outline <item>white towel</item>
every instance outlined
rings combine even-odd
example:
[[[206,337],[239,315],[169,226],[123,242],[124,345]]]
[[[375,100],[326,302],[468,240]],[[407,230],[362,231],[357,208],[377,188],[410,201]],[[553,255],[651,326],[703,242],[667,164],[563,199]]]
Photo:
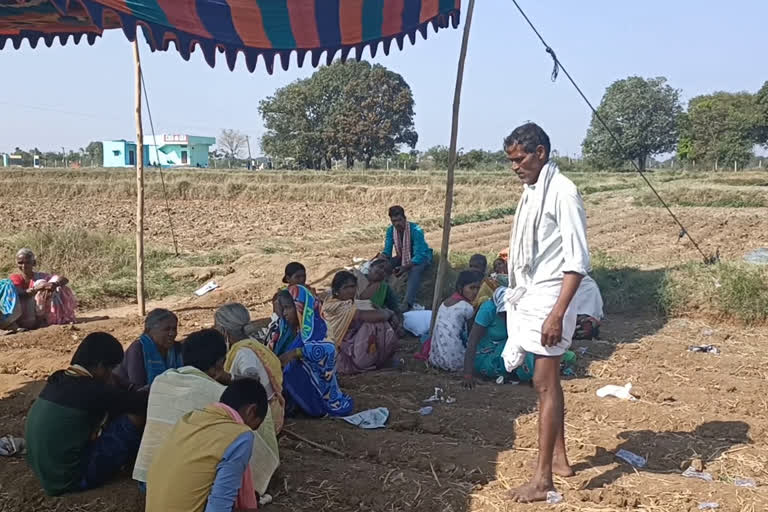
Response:
[[[502,355],[507,371],[510,372],[523,364],[526,355],[518,337],[509,336],[503,350]],[[521,298],[525,295],[526,291],[524,287],[519,286],[515,288],[507,288],[505,292],[504,301],[507,320],[507,329],[508,333],[514,332],[510,327],[510,320],[515,318],[514,312],[516,311],[517,305]]]
[[[536,243],[536,233],[542,217],[544,203],[552,178],[560,173],[556,163],[550,161],[542,169],[536,184],[532,186],[526,186],[517,206],[515,220],[513,225],[509,251],[510,262],[509,267],[509,283],[515,282],[515,271],[519,270],[524,274],[531,275],[533,268],[537,250]]]

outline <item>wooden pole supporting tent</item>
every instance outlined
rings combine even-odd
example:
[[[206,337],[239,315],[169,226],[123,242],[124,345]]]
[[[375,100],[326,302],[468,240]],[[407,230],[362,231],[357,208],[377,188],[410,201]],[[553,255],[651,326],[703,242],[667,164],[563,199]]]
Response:
[[[457,141],[459,124],[460,104],[464,70],[475,0],[469,0],[467,9],[457,72],[454,95],[450,141],[448,170],[447,168],[445,202],[443,222],[443,233],[438,267],[433,298],[431,327],[434,328],[438,310],[442,299],[442,290],[448,263],[448,255],[450,243],[451,223],[454,189],[454,174],[457,161]]]
[[[136,183],[137,187],[136,206],[136,288],[138,313],[143,317],[146,313],[144,287],[144,170],[144,154],[142,112],[142,73],[139,48],[137,35],[133,42],[133,48],[135,72],[135,116],[137,141],[136,146]]]

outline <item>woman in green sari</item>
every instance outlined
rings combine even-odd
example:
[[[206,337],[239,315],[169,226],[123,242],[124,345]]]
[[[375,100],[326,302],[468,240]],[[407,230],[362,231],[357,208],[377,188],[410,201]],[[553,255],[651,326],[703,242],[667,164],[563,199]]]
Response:
[[[357,308],[361,310],[370,309],[391,310],[394,314],[389,322],[400,338],[404,335],[402,314],[399,308],[400,301],[392,288],[388,283],[388,279],[392,272],[392,268],[388,260],[378,259],[371,262],[367,276],[356,271],[355,276],[358,280],[356,302]]]

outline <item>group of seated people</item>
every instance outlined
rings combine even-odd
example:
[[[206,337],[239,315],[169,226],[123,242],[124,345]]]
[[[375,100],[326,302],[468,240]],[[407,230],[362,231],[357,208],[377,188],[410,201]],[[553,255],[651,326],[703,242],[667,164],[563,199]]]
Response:
[[[298,413],[313,417],[349,415],[353,409],[352,399],[340,391],[336,378],[336,345],[326,338],[327,328],[313,294],[302,285],[290,285],[276,296],[280,326],[268,346],[256,337],[259,330],[252,324],[248,309],[240,303],[225,304],[214,313],[214,327],[193,332],[180,344],[177,340],[178,319],[173,312],[156,308],[145,317],[144,333],[125,350],[115,337],[102,331],[87,335],[74,353],[69,367],[52,374],[28,414],[25,433],[28,461],[47,493],[53,495],[99,487],[133,460],[133,477],[146,491],[148,511],[186,510],[231,511],[236,503],[237,509],[255,510],[279,462],[277,438],[287,415]]]
[[[125,349],[112,335],[99,331],[86,336],[75,352],[67,369],[54,372],[27,415],[26,427],[27,459],[46,492],[52,496],[101,486],[126,465],[133,464],[133,477],[146,492],[146,511],[188,510],[195,511],[255,510],[280,462],[277,439],[287,417],[299,414],[311,417],[346,416],[353,412],[354,402],[339,386],[336,374],[352,374],[390,367],[405,331],[405,315],[431,313],[415,309],[418,287],[410,286],[431,262],[431,253],[418,226],[407,222],[401,207],[390,208],[393,226],[384,251],[362,268],[337,272],[328,293],[320,295],[307,282],[307,269],[296,261],[286,266],[282,288],[273,296],[274,320],[264,337],[252,323],[248,309],[240,303],[223,304],[214,314],[214,328],[195,331],[178,343],[178,318],[171,310],[154,309],[145,317],[143,334]],[[489,275],[485,256],[475,255],[458,277],[454,293],[442,303],[424,352],[432,366],[482,377],[524,380],[533,370],[533,358],[513,375],[507,373],[500,356],[507,339],[505,299],[509,284],[504,258],[497,258]],[[585,279],[575,303],[595,322],[602,316],[602,303],[594,281]],[[20,253],[20,269],[28,281],[40,278],[32,273],[35,257]],[[409,281],[404,301],[400,301],[389,280],[393,274]]]
[[[37,261],[34,252],[27,248],[21,248],[16,255],[16,262],[19,272],[0,280],[0,330],[16,332],[35,329],[49,325],[74,323],[77,301],[71,289],[67,286],[69,282],[66,277],[35,271]]]

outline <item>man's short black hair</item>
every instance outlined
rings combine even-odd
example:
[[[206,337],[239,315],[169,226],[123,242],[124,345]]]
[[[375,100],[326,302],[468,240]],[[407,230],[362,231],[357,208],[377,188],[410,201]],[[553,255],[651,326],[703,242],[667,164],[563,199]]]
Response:
[[[71,365],[79,365],[89,369],[95,369],[101,364],[106,367],[113,367],[118,365],[122,362],[124,355],[124,351],[119,341],[113,335],[103,332],[94,332],[86,336],[75,351],[71,361]]]
[[[215,366],[218,362],[226,357],[227,350],[226,339],[217,329],[204,329],[189,334],[182,346],[182,354],[184,365],[192,366],[201,371],[206,372]]]
[[[544,146],[547,159],[550,155],[551,146],[549,137],[545,131],[537,124],[529,122],[514,129],[511,134],[504,139],[504,149],[505,151],[511,147],[520,144],[527,154],[535,152],[538,146]]]
[[[388,213],[388,214],[390,218],[397,217],[405,217],[405,211],[403,207],[398,205],[394,205],[389,208]]]
[[[265,389],[258,379],[244,378],[235,381],[225,389],[220,399],[220,401],[237,411],[244,407],[252,404],[257,406],[257,415],[263,419],[266,415],[268,411],[268,401]]]

